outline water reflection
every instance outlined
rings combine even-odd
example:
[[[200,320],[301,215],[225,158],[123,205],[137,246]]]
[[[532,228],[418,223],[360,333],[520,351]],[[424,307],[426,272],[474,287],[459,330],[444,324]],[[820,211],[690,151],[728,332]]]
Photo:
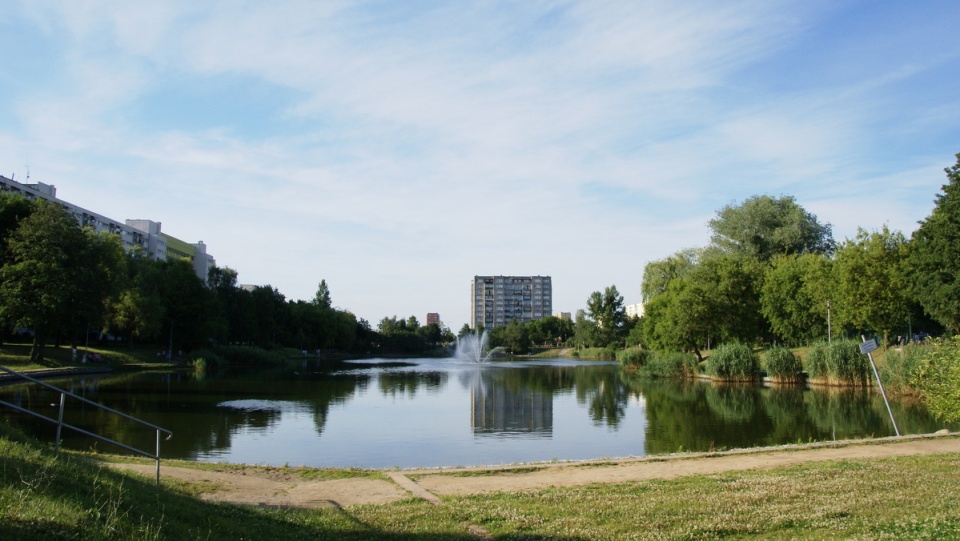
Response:
[[[484,370],[478,369],[464,373],[469,382],[471,402],[471,425],[474,436],[495,436],[518,437],[550,438],[553,428],[553,406],[552,393],[541,389],[509,384],[506,375],[515,371],[503,370]]]
[[[187,372],[130,374],[63,380],[58,385],[105,405],[172,429],[176,435],[161,448],[164,457],[236,462],[381,467],[445,466],[670,453],[891,435],[893,431],[880,396],[867,390],[825,389],[637,379],[623,376],[616,365],[557,360],[525,363],[461,364],[439,360],[424,359],[400,362],[374,360],[331,367],[310,362],[294,369],[207,375],[202,380]],[[155,433],[75,401],[67,411],[67,422],[141,448],[152,449]],[[54,417],[59,397],[43,388],[17,386],[0,388],[2,399]],[[893,401],[894,414],[904,434],[928,433],[943,428],[919,404]],[[9,410],[0,414],[16,420],[42,441],[51,441],[55,428]],[[64,445],[75,448],[106,447],[66,432]]]

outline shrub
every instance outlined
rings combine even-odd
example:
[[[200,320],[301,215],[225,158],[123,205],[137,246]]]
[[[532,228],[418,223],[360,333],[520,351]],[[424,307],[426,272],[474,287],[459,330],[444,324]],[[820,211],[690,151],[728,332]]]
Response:
[[[948,340],[935,342],[924,354],[919,363],[916,378],[916,383],[921,395],[929,410],[937,417],[947,422],[955,422],[960,421],[960,336]]]
[[[765,365],[768,377],[774,380],[784,382],[798,382],[803,380],[802,374],[803,368],[800,358],[789,349],[784,347],[773,347],[767,351],[765,358]]]
[[[748,345],[737,343],[723,344],[715,350],[707,360],[706,370],[713,378],[732,381],[757,379],[759,368],[758,357]]]
[[[617,361],[623,366],[638,369],[647,366],[654,355],[652,351],[640,348],[631,348],[619,351],[616,354]]]
[[[830,348],[831,352],[830,357],[833,363],[834,374],[839,382],[847,382],[851,385],[870,386],[871,370],[868,357],[860,352],[858,343],[851,340],[842,340],[833,342]]]
[[[673,352],[671,353],[662,353],[653,356],[648,365],[648,370],[649,374],[656,377],[671,378],[691,378],[696,376],[699,371],[699,365],[695,355],[688,353]]]
[[[867,357],[860,353],[858,342],[851,340],[838,340],[829,344],[821,342],[814,346],[807,358],[807,370],[811,380],[821,383],[835,385],[870,386],[871,371]]]
[[[886,363],[878,367],[882,379],[887,389],[893,393],[904,394],[910,394],[914,392],[920,366],[924,356],[932,351],[932,346],[928,344],[910,344],[896,350],[888,350],[886,357]]]

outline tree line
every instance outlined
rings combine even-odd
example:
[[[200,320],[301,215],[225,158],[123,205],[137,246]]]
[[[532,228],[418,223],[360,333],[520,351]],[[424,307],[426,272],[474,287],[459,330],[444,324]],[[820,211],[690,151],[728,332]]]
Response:
[[[694,353],[702,361],[704,351],[725,343],[798,346],[833,337],[879,336],[888,342],[904,342],[920,334],[960,333],[960,153],[956,164],[946,170],[947,182],[935,199],[935,207],[910,238],[885,226],[875,231],[860,229],[854,238],[835,242],[830,223],[822,223],[790,196],[759,195],[721,208],[709,223],[712,234],[709,246],[684,249],[645,266],[640,287],[645,312],[641,318],[628,318],[616,285],[591,294],[573,322],[544,336],[541,322],[515,323],[491,331],[491,343],[524,353],[531,345],[555,341],[570,346],[616,349],[639,345],[652,350]],[[557,329],[558,323],[547,318],[549,329]]]
[[[830,224],[822,224],[791,197],[754,196],[737,205],[726,205],[709,224],[713,234],[707,247],[684,250],[645,266],[641,290],[646,312],[632,339],[653,349],[686,351],[696,353],[721,343],[802,345],[832,336],[880,335],[888,342],[909,339],[918,331],[960,334],[960,153],[957,164],[946,169],[947,183],[936,197],[934,209],[909,239],[886,226],[874,231],[860,229],[855,237],[836,244]]]
[[[900,231],[861,229],[854,238],[836,243],[830,224],[823,224],[789,196],[756,196],[721,209],[709,224],[712,234],[709,246],[684,249],[645,266],[640,287],[645,311],[642,318],[628,318],[616,285],[591,294],[573,322],[552,316],[524,324],[517,322],[490,330],[490,344],[523,354],[533,345],[617,348],[640,345],[653,350],[693,352],[702,359],[702,351],[723,343],[802,345],[828,336],[878,334],[890,341],[912,337],[915,331],[960,333],[960,153],[931,212],[908,240]],[[155,260],[140,250],[124,251],[118,236],[85,228],[57,203],[0,193],[0,329],[5,335],[27,328],[33,336],[31,358],[40,360],[46,343],[82,345],[92,334],[129,343],[153,344],[168,354],[216,344],[243,344],[269,349],[281,347],[363,353],[422,353],[455,339],[443,325],[422,325],[414,318],[384,317],[375,330],[368,322],[332,305],[329,286],[321,279],[314,300],[289,300],[273,286],[239,287],[234,269],[213,267],[206,282],[198,278],[188,260]],[[465,324],[459,334],[472,331]]]
[[[125,251],[117,235],[84,227],[59,204],[40,199],[29,200],[17,194],[0,193],[0,338],[7,340],[22,332],[31,335],[31,360],[42,361],[46,344],[81,346],[106,339],[123,344],[152,345],[171,358],[198,348],[219,345],[248,345],[266,349],[291,348],[312,352],[327,351],[366,353],[422,353],[454,338],[448,329],[436,324],[421,326],[412,316],[401,325],[391,325],[386,317],[377,330],[348,311],[332,307],[329,286],[321,279],[314,300],[289,300],[273,286],[240,287],[235,269],[213,267],[206,282],[196,276],[192,263],[186,259],[156,260],[140,249]]]

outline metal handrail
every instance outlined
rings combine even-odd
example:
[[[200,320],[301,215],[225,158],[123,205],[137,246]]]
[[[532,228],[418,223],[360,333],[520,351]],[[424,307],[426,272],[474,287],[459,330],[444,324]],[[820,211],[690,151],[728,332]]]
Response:
[[[10,407],[19,411],[58,425],[57,429],[55,447],[55,454],[59,454],[60,439],[62,428],[67,428],[101,441],[115,445],[134,453],[156,460],[156,482],[159,486],[160,476],[160,448],[161,432],[167,433],[166,441],[174,434],[169,430],[95,402],[86,398],[64,390],[0,365],[0,370],[60,393],[59,418],[54,419],[0,399],[0,404]],[[142,450],[63,422],[66,395],[77,399],[83,402],[156,430],[156,445],[155,452],[151,453]]]

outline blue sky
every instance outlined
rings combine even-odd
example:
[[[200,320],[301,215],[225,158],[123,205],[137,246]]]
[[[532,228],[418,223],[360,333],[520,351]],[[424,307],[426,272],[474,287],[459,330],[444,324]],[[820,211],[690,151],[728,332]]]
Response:
[[[0,17],[0,175],[56,185],[60,198],[117,219],[142,218],[163,222],[163,231],[189,242],[203,240],[220,265],[237,269],[241,283],[276,286],[288,299],[310,299],[325,278],[335,305],[370,321],[436,312],[454,331],[469,320],[469,283],[474,275],[551,275],[555,311],[576,312],[593,292],[615,284],[628,303],[637,303],[644,264],[709,241],[708,222],[722,206],[756,195],[789,195],[833,228],[838,241],[885,225],[909,234],[928,213],[960,146],[960,43],[955,32],[960,3],[947,1],[511,2],[361,1],[196,2],[192,0],[145,2],[7,0]]]

